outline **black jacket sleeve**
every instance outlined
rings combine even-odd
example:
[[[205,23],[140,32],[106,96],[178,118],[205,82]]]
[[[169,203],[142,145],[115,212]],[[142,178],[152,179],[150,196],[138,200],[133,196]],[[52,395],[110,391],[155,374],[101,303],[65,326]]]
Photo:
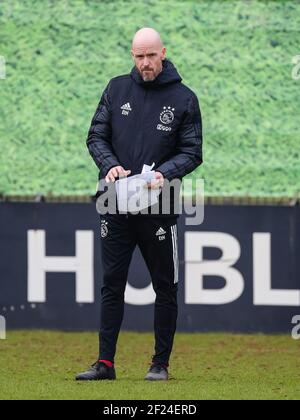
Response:
[[[112,147],[111,140],[112,135],[110,107],[109,94],[108,96],[110,84],[109,83],[103,93],[94,116],[93,116],[86,143],[90,154],[101,172],[101,178],[105,177],[108,172],[112,167],[120,165]]]
[[[157,168],[154,170],[161,172],[164,176],[164,177],[170,181],[176,178],[180,179],[198,167],[202,162],[202,120],[198,100],[195,94],[192,94],[188,101],[187,109],[184,114],[179,129],[175,152],[170,159],[163,163]]]

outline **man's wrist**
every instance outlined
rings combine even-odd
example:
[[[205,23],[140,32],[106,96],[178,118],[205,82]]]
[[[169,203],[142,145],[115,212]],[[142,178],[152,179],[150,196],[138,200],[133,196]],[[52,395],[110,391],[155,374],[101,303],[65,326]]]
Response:
[[[154,171],[160,173],[165,179],[165,177],[164,173],[160,170],[156,170]]]

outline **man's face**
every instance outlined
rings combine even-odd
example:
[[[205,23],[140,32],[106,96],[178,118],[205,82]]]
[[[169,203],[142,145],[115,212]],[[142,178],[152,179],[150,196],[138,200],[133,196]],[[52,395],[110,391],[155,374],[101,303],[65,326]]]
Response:
[[[144,81],[151,81],[155,79],[162,70],[162,62],[165,57],[166,49],[162,48],[145,46],[137,46],[132,49],[131,53],[136,66],[140,74]]]

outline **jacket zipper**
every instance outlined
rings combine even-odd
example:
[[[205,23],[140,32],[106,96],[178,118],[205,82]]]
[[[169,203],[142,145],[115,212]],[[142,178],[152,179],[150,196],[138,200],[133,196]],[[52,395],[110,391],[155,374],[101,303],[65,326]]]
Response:
[[[137,159],[136,159],[139,154],[139,152],[138,148],[141,144],[143,139],[143,126],[145,111],[145,107],[147,100],[148,93],[148,89],[145,89],[144,95],[143,96],[143,100],[139,122],[137,129],[138,138],[137,147],[135,153],[134,161],[137,161]]]

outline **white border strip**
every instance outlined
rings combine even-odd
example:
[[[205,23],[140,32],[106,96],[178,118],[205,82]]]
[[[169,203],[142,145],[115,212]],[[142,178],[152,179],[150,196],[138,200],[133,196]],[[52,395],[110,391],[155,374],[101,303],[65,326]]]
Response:
[[[178,283],[178,256],[177,237],[177,225],[171,226],[172,241],[173,251],[174,273],[174,284]]]

